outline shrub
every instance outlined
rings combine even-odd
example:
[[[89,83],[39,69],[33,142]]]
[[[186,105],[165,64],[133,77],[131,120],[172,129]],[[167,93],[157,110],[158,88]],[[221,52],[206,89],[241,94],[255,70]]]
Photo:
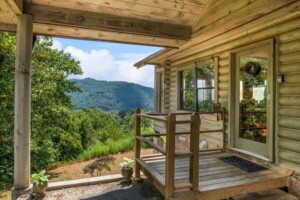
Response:
[[[102,143],[97,143],[86,150],[78,156],[78,159],[81,160],[88,160],[97,157],[105,155],[112,154],[120,152],[128,151],[133,149],[133,142],[128,138],[124,138],[126,139],[121,139],[117,141],[108,141],[106,145],[100,144]]]
[[[45,139],[40,141],[32,140],[31,145],[31,167],[33,172],[39,171],[45,167],[52,163],[55,163],[58,159],[59,155],[58,151],[54,146],[53,142],[52,141],[48,139]]]
[[[112,169],[109,166],[109,164],[113,164],[115,160],[115,158],[111,156],[103,156],[101,157],[93,162],[93,163],[86,165],[83,169],[84,173],[88,173],[92,176],[94,176],[94,172],[97,171],[97,175],[99,175],[101,176],[102,171],[105,170],[109,171]]]

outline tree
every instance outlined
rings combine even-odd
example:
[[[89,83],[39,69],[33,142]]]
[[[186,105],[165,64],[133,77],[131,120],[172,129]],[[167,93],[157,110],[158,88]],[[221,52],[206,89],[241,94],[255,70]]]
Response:
[[[57,148],[52,139],[53,131],[54,127],[65,128],[68,114],[64,108],[71,107],[72,104],[69,93],[81,90],[75,84],[67,79],[71,74],[81,74],[82,72],[79,63],[72,58],[70,54],[51,48],[53,43],[51,38],[46,38],[38,37],[35,47],[32,60],[32,149],[32,166],[34,170],[45,166],[46,163],[56,160],[58,153]],[[0,153],[1,157],[0,164],[10,171],[13,167],[13,135],[14,113],[14,73],[16,45],[16,35],[7,33],[0,33],[0,52],[3,56],[0,65],[0,135]],[[73,135],[69,133],[70,137]],[[10,180],[3,181],[12,181]]]

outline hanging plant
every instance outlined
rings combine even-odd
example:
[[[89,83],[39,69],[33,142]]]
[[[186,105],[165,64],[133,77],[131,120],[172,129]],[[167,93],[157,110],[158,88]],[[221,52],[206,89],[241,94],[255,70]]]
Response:
[[[245,72],[250,75],[254,77],[258,75],[260,73],[261,69],[261,64],[257,62],[250,61],[246,63],[245,66]]]

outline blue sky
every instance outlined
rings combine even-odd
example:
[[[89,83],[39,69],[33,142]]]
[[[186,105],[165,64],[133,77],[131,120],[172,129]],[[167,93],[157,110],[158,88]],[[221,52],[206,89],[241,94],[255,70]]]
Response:
[[[80,76],[73,76],[69,78],[78,78],[80,79],[90,77],[98,80],[115,81],[125,81],[139,84],[150,87],[154,87],[154,66],[146,66],[140,69],[136,69],[133,64],[145,57],[152,54],[161,49],[162,48],[157,47],[123,44],[104,42],[82,40],[78,40],[58,38],[53,38],[53,48],[66,51],[65,52],[70,52],[74,59],[79,60],[84,73]]]

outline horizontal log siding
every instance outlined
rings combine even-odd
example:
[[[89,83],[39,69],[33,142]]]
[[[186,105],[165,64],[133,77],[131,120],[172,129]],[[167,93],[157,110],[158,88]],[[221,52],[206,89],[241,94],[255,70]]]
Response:
[[[279,43],[278,47],[279,53],[279,59],[278,74],[284,75],[285,82],[278,86],[278,102],[279,106],[276,115],[278,118],[278,127],[276,127],[275,134],[278,134],[278,152],[277,152],[279,164],[286,165],[293,167],[300,167],[300,153],[299,151],[300,133],[300,57],[300,16],[294,18],[279,24],[271,26],[259,31],[251,33],[244,37],[224,42],[218,37],[212,39],[195,46],[195,51],[187,50],[179,53],[175,56],[173,55],[169,58],[177,65],[192,62],[201,58],[219,56],[218,98],[218,102],[222,104],[227,110],[225,118],[226,135],[225,140],[227,146],[229,135],[228,126],[228,106],[229,98],[228,94],[229,88],[230,51],[233,49],[268,39],[277,37]],[[178,109],[177,82],[176,67],[172,67],[171,90],[171,100],[170,98],[171,111],[175,111]]]
[[[294,30],[280,34],[279,37],[279,74],[284,75],[284,82],[279,85],[279,100],[278,117],[279,115],[278,124],[278,150],[279,164],[286,165],[293,167],[300,167],[300,55],[300,28]]]

